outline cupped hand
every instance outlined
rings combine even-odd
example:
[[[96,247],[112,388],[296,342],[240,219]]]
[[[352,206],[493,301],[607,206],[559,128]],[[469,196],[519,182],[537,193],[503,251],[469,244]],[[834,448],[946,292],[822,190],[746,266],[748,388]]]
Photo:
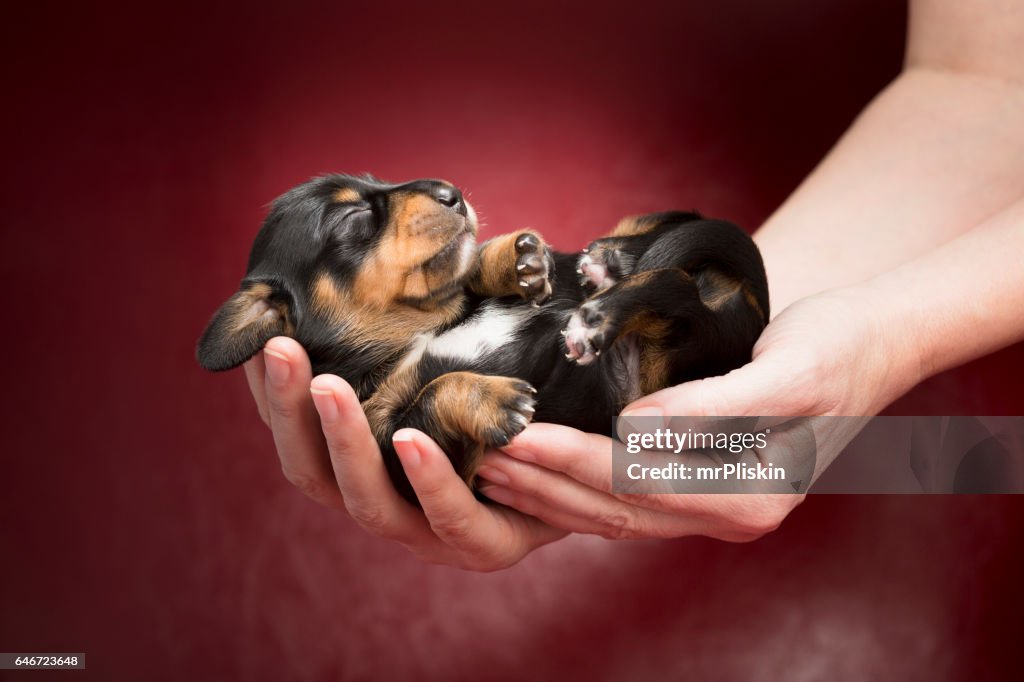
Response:
[[[330,507],[343,509],[368,532],[399,542],[424,561],[480,571],[496,570],[512,565],[536,548],[564,536],[565,532],[507,507],[481,504],[454,471],[447,457],[431,439],[416,430],[405,429],[394,434],[394,446],[423,509],[419,510],[398,495],[389,478],[381,455],[353,389],[342,379],[332,375],[312,377],[310,363],[302,347],[292,339],[280,337],[269,340],[264,350],[245,364],[246,375],[262,419],[271,427],[285,477],[313,500]]]
[[[903,356],[879,312],[885,305],[870,289],[853,288],[816,295],[793,304],[768,325],[754,349],[752,362],[726,375],[677,385],[637,400],[623,411],[623,416],[781,416],[872,415],[917,382],[919,367]],[[495,500],[561,529],[613,538],[670,537],[698,534],[734,541],[753,540],[776,528],[803,499],[802,494],[617,494],[612,492],[612,440],[558,425],[533,424],[505,448],[486,452],[479,474],[485,480],[480,492]],[[814,420],[817,476],[859,430],[862,420]]]

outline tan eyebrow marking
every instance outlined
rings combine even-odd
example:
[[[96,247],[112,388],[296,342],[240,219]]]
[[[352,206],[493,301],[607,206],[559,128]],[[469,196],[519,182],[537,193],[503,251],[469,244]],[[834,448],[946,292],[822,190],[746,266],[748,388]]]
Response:
[[[621,219],[612,232],[610,236],[630,236],[643,234],[652,230],[659,225],[658,221],[647,215],[639,215],[637,216],[628,216]]]
[[[359,201],[363,198],[357,190],[346,187],[337,191],[333,197],[335,202],[342,203],[347,203]]]

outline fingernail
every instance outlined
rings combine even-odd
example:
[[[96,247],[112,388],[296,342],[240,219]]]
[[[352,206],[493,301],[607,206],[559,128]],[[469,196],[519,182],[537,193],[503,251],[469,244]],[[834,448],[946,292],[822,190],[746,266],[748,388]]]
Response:
[[[504,485],[508,485],[512,482],[507,474],[491,466],[483,465],[478,468],[477,475],[494,483]]]
[[[665,421],[663,413],[659,407],[653,406],[649,407],[641,407],[625,411],[619,417],[627,420],[628,428],[632,428],[642,432],[650,430],[656,430],[665,426]]]
[[[418,467],[422,461],[422,455],[414,442],[411,433],[400,431],[392,436],[392,441],[403,467]]]
[[[269,348],[264,349],[266,371],[271,383],[276,386],[283,386],[288,380],[290,373],[290,365],[286,356]]]
[[[621,414],[622,417],[662,417],[663,413],[661,409],[657,407],[642,407],[627,411],[626,411]]]
[[[332,391],[317,387],[311,387],[310,391],[314,404],[323,422],[332,422],[337,419],[339,412],[337,402]]]
[[[511,444],[498,448],[503,452],[516,459],[522,461],[532,463],[536,462],[536,458],[533,453],[521,447],[514,444]]]

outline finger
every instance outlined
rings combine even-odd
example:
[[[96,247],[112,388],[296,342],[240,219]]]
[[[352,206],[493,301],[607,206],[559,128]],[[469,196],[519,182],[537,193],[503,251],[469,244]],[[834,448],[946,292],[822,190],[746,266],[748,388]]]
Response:
[[[577,532],[597,534],[610,539],[620,539],[632,537],[674,537],[693,534],[709,534],[715,530],[713,522],[706,518],[687,514],[667,513],[638,506],[607,493],[595,490],[563,475],[492,452],[484,456],[478,474],[486,480],[494,480],[494,473],[499,472],[497,483],[509,492],[494,490],[495,495],[489,494],[493,499],[540,518],[550,524]]]
[[[319,419],[310,395],[311,367],[305,352],[295,340],[284,337],[275,337],[266,344],[264,351],[268,413],[282,469],[287,479],[312,499],[324,505],[338,507],[342,505],[341,495],[334,479]]]
[[[493,516],[476,499],[467,485],[456,473],[444,452],[426,435],[413,429],[403,429],[394,434],[393,443],[432,530],[442,542],[482,561],[493,561],[504,540]]]
[[[591,488],[603,491],[612,491],[612,440],[606,437],[587,433],[563,426],[543,423],[536,423],[530,425],[508,445],[501,448],[503,452],[523,462],[535,463],[545,468],[562,473]]]
[[[557,508],[548,505],[537,498],[519,492],[514,488],[483,480],[477,490],[485,497],[546,525],[560,530],[564,532],[582,532],[589,535],[600,535],[601,528],[596,524],[572,515]]]
[[[249,387],[256,404],[261,419],[269,428],[270,422],[265,386],[266,376],[266,371],[262,349],[260,350],[248,361],[243,365]]]
[[[349,385],[337,376],[321,375],[312,381],[310,390],[320,415],[333,466],[349,513],[365,528],[375,534],[399,541],[425,561],[481,570],[492,570],[510,565],[534,548],[564,536],[564,532],[510,510],[498,515],[489,510],[486,522],[496,529],[487,532],[496,545],[483,552],[466,552],[463,547],[451,547],[439,538],[423,513],[412,506],[398,494],[390,480],[378,447],[356,396]],[[467,490],[463,481],[456,479],[457,484],[463,491]],[[447,458],[440,452],[440,457],[447,463]]]
[[[505,506],[500,505],[485,505],[487,511],[496,521],[498,528],[494,537],[500,548],[497,552],[498,559],[491,561],[489,568],[502,568],[513,564],[533,550],[541,546],[565,537],[571,530],[550,524],[532,514],[525,514],[509,506]],[[484,492],[478,488],[477,492]]]
[[[478,491],[490,499],[549,527],[568,532],[600,535],[605,529],[595,523],[548,504],[540,499],[507,486],[483,480]]]
[[[358,399],[353,390],[342,378],[332,375],[319,375],[310,383],[310,392],[320,417],[335,478],[349,514],[369,532],[410,544],[422,544],[434,536],[423,515],[398,494],[388,475],[379,447],[372,433]]]

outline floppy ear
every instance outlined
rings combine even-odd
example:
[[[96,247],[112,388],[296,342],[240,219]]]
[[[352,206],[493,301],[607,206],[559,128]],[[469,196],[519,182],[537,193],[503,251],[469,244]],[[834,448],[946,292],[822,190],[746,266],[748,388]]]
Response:
[[[256,354],[270,338],[280,335],[290,335],[295,332],[290,305],[291,297],[280,288],[266,283],[244,283],[241,289],[219,308],[200,339],[197,348],[197,359],[203,368],[214,371],[221,371],[236,367]]]

